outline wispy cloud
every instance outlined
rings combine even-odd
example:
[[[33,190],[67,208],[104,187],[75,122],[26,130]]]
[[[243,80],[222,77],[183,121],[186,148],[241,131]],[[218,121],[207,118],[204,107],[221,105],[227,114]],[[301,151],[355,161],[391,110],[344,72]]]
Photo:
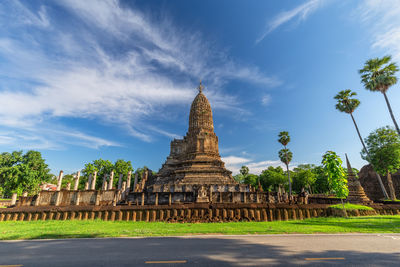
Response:
[[[321,5],[321,0],[309,0],[301,5],[293,9],[286,11],[280,13],[271,20],[268,21],[263,31],[260,35],[255,42],[257,44],[263,40],[267,35],[275,30],[282,25],[294,19],[297,19],[297,21],[302,21],[306,19],[309,15],[318,9]]]
[[[64,12],[61,18],[52,6],[43,5],[35,9],[27,6],[18,1],[8,1],[0,3],[0,76],[4,78],[0,82],[0,124],[8,130],[17,131],[28,131],[39,138],[48,139],[50,135],[59,136],[63,126],[60,120],[64,118],[75,118],[100,121],[106,125],[123,129],[131,135],[144,141],[152,141],[155,135],[178,136],[159,127],[154,127],[155,122],[168,118],[165,114],[190,103],[196,93],[194,89],[199,78],[203,79],[207,88],[206,92],[214,109],[223,109],[246,114],[237,98],[224,90],[224,86],[231,80],[240,80],[250,83],[266,86],[274,86],[281,84],[279,80],[260,71],[258,67],[235,62],[227,53],[215,46],[200,33],[192,30],[179,28],[166,16],[159,20],[136,9],[120,5],[119,1],[92,1],[64,0],[52,3]],[[75,144],[92,147],[116,145],[115,142],[88,135],[76,128],[69,131],[82,134],[69,135],[69,140],[74,140]],[[38,131],[39,127],[49,127],[50,124],[56,125],[45,135]],[[2,138],[1,142],[7,142],[8,138]]]
[[[362,23],[367,27],[371,37],[371,48],[380,52],[392,54],[395,60],[400,60],[400,6],[397,0],[368,0],[364,1],[361,1],[358,9],[358,13]]]

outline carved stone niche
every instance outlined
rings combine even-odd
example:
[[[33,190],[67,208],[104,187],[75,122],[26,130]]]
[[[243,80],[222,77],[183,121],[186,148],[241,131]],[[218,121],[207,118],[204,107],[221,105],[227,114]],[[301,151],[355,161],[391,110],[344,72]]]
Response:
[[[237,191],[235,187],[237,186],[233,185],[229,185],[228,188],[228,192],[236,192]]]
[[[182,187],[183,186],[178,185],[174,185],[174,192],[183,192]]]
[[[201,203],[207,203],[209,202],[209,198],[207,194],[207,191],[206,187],[202,186],[198,189],[197,194],[197,198],[196,202]]]
[[[249,187],[248,185],[241,184],[240,187],[240,192],[250,192]]]
[[[224,192],[224,186],[222,185],[218,185],[217,188],[217,192]]]
[[[185,185],[185,192],[193,192],[193,186],[191,185]]]
[[[162,190],[162,188],[163,190],[162,185],[159,185],[155,184],[154,186],[153,184],[153,192],[163,192]]]

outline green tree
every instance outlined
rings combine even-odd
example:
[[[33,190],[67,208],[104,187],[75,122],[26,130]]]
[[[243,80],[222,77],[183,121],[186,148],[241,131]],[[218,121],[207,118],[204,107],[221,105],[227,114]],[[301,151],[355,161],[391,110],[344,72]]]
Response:
[[[0,154],[0,183],[4,195],[10,196],[14,193],[20,195],[25,191],[32,195],[37,193],[40,189],[40,183],[49,181],[51,177],[48,166],[42,156],[40,152],[31,150],[23,154],[23,151],[15,151],[11,153],[7,152]]]
[[[399,69],[395,63],[391,62],[391,56],[385,56],[381,58],[376,58],[367,60],[365,64],[363,69],[359,70],[359,72],[361,75],[361,79],[363,84],[366,89],[374,92],[377,91],[381,92],[384,96],[389,112],[395,126],[397,132],[400,136],[400,130],[398,125],[393,114],[391,106],[386,93],[389,87],[397,83],[397,78],[395,74]]]
[[[390,198],[394,200],[396,197],[392,179],[391,173],[396,172],[400,167],[400,139],[396,132],[390,127],[386,126],[378,129],[372,132],[365,140],[369,154],[369,156],[364,149],[361,153],[364,159],[369,158],[376,172],[380,173],[382,175],[387,175],[388,184],[389,188]]]
[[[279,133],[278,138],[279,136],[278,142],[281,143],[284,147],[284,149],[281,149],[279,152],[279,157],[282,162],[286,165],[287,171],[288,180],[289,188],[289,199],[291,199],[292,191],[291,181],[290,177],[289,164],[291,162],[293,154],[292,153],[288,148],[287,150],[287,145],[290,141],[290,137],[288,132],[287,131],[283,131]]]
[[[263,186],[264,190],[269,191],[273,190],[278,192],[278,188],[280,188],[284,187],[287,181],[285,174],[282,168],[278,167],[274,168],[275,167],[271,166],[267,168],[268,169],[262,171],[259,177],[261,185]]]
[[[357,133],[362,145],[364,150],[366,151],[367,157],[367,161],[371,163],[371,162],[368,158],[368,153],[369,153],[361,136],[358,126],[354,118],[353,113],[358,106],[359,106],[360,102],[358,99],[352,97],[358,95],[354,92],[353,92],[349,89],[346,90],[340,91],[334,98],[337,100],[336,109],[340,111],[340,112],[344,112],[350,115],[356,129]],[[382,191],[385,197],[385,198],[389,198],[380,176],[377,172],[376,176],[379,183]]]
[[[242,166],[240,170],[240,174],[244,175],[242,176],[245,177],[249,174],[249,168],[246,166]]]
[[[112,171],[114,166],[111,161],[107,160],[104,160],[100,158],[100,159],[95,160],[91,163],[87,163],[82,171],[82,176],[84,177],[84,181],[88,181],[89,175],[94,173],[94,171],[97,171],[96,188],[100,188],[102,184],[104,176],[106,175],[108,176],[111,172]]]
[[[96,188],[100,188],[102,184],[104,176],[109,176],[112,170],[114,174],[113,186],[116,187],[118,183],[119,175],[123,173],[123,181],[127,181],[127,175],[129,171],[133,171],[133,169],[131,161],[126,161],[122,159],[118,159],[114,164],[108,160],[104,160],[100,158],[90,163],[85,164],[85,168],[82,170],[82,174],[83,178],[80,184],[84,185],[84,184],[88,179],[89,175],[94,173],[94,171],[97,171]]]
[[[254,188],[258,188],[258,176],[254,174],[248,174],[244,179],[244,183],[247,184],[248,184],[254,187]]]
[[[117,186],[119,177],[121,173],[123,176],[123,181],[126,181],[127,179],[128,173],[129,171],[133,171],[133,167],[132,166],[131,161],[126,161],[122,159],[118,159],[114,164],[113,171],[114,169],[115,175],[118,179],[114,179],[114,186]]]
[[[315,184],[316,180],[316,175],[313,171],[309,164],[307,165],[300,165],[295,168],[293,174],[294,172],[293,179],[293,188],[298,192],[302,192],[306,187],[311,194],[312,190],[311,192],[311,186]]]
[[[315,166],[312,170],[314,174],[315,172],[316,178],[316,180],[314,186],[312,186],[313,192],[314,193],[321,193],[326,194],[330,192],[330,189],[329,185],[328,178],[324,171],[323,166]]]
[[[244,183],[244,179],[243,175],[239,173],[239,174],[233,176],[234,180],[239,183],[242,184],[240,183]]]
[[[336,197],[340,198],[343,206],[344,211],[347,216],[343,200],[347,197],[349,192],[347,184],[347,179],[346,174],[342,166],[342,161],[338,155],[332,151],[327,151],[323,156],[322,163],[324,171],[328,179],[329,184],[331,188],[335,193]]]

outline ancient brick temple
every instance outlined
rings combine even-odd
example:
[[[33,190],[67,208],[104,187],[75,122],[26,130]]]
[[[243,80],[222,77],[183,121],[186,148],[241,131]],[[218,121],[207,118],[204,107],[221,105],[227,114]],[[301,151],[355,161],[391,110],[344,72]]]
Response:
[[[154,184],[161,184],[190,185],[203,185],[207,184],[222,185],[229,185],[238,184],[232,177],[231,172],[226,169],[222,160],[221,160],[218,148],[218,138],[214,131],[213,118],[210,103],[202,91],[203,87],[200,82],[199,88],[199,92],[192,103],[189,118],[189,128],[186,136],[182,139],[176,139],[171,142],[171,149],[170,154],[160,170]]]
[[[266,196],[257,194],[251,186],[243,184],[238,184],[232,177],[231,171],[227,170],[224,163],[221,159],[218,147],[218,138],[214,131],[212,111],[209,101],[203,93],[203,87],[200,82],[198,89],[199,91],[192,103],[189,116],[189,128],[186,136],[182,139],[176,139],[171,142],[171,151],[166,161],[162,166],[157,175],[152,175],[151,172],[146,173],[138,184],[134,183],[134,192],[130,193],[127,198],[127,202],[150,204],[183,203],[200,202],[218,202],[241,203],[266,202]]]

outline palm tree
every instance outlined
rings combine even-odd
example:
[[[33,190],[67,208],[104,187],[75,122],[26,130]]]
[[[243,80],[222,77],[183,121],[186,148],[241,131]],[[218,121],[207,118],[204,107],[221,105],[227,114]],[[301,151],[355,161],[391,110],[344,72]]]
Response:
[[[359,70],[360,75],[361,73],[362,82],[367,90],[373,91],[377,91],[381,92],[384,96],[390,114],[396,129],[396,130],[400,136],[400,130],[398,125],[395,119],[386,93],[390,86],[391,86],[398,82],[395,73],[399,70],[396,64],[392,62],[390,64],[389,61],[391,60],[391,56],[385,56],[382,58],[376,58],[368,60],[366,62],[363,69]]]
[[[284,147],[284,149],[281,149],[279,152],[279,156],[281,161],[286,164],[288,177],[289,185],[289,200],[291,200],[292,190],[291,182],[290,177],[289,164],[292,159],[292,152],[286,147],[287,145],[290,141],[290,137],[288,132],[287,131],[283,131],[279,133],[278,138],[279,136],[278,142],[282,144]]]
[[[357,124],[354,118],[353,113],[358,106],[359,106],[360,102],[358,99],[351,97],[358,95],[354,92],[353,92],[349,89],[341,91],[334,97],[337,101],[338,100],[335,108],[341,112],[344,112],[348,114],[350,114],[360,140],[362,144],[363,148],[367,155],[368,159],[370,159],[370,156],[365,144],[362,138]],[[385,198],[389,199],[389,197],[383,184],[380,176],[376,171],[376,176],[377,178]],[[371,162],[370,160],[367,161]]]

